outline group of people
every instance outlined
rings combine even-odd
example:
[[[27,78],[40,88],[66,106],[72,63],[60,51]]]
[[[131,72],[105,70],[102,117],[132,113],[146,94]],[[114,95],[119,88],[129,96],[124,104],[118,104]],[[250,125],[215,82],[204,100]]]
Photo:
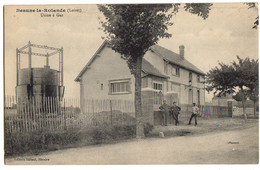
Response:
[[[161,110],[163,123],[162,124],[162,125],[167,126],[168,122],[168,118],[171,125],[172,123],[173,125],[173,119],[175,122],[176,127],[179,123],[179,119],[178,119],[181,109],[180,107],[176,105],[176,102],[173,102],[173,106],[169,106],[166,102],[165,100],[164,100],[162,105],[158,108]],[[196,106],[196,103],[193,103],[192,112],[191,117],[190,117],[188,125],[191,125],[191,122],[194,116],[195,122],[195,127],[197,124],[197,117],[199,110],[198,106]]]

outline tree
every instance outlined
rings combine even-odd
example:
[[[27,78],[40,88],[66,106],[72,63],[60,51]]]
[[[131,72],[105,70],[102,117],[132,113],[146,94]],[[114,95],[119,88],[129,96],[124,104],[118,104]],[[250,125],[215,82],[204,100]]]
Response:
[[[212,69],[208,72],[206,76],[207,88],[208,91],[214,91],[214,93],[218,96],[222,96],[228,94],[235,94],[234,98],[242,102],[243,108],[244,119],[247,120],[247,117],[245,113],[245,102],[248,97],[248,91],[250,91],[255,92],[258,85],[258,60],[254,60],[254,59],[251,60],[247,57],[246,59],[242,59],[238,56],[237,55],[238,63],[234,61],[229,65],[221,63],[219,63],[220,68],[216,67]]]
[[[248,98],[254,102],[254,115],[256,118],[256,102],[258,101],[259,97],[259,84],[258,80],[259,80],[258,74],[259,66],[258,60],[251,60],[251,63],[250,61],[246,61],[248,62],[248,66],[246,67],[250,68],[246,70],[250,73],[248,78],[249,80],[247,87],[248,87],[247,94]]]
[[[232,96],[233,98],[234,99],[239,102],[242,102],[243,100],[245,101],[249,99],[253,101],[254,105],[254,117],[256,117],[256,102],[257,102],[259,97],[258,92],[258,85],[256,88],[252,89],[244,90],[242,93],[240,89],[236,94]],[[244,96],[242,95],[243,93],[244,95]]]
[[[249,99],[253,101],[254,105],[254,117],[256,117],[256,103],[259,99],[259,89],[257,84],[257,87],[253,89],[248,90],[248,95]]]
[[[244,101],[248,99],[247,93],[248,92],[244,90],[243,93],[240,89],[236,94],[232,96],[232,98],[239,102],[242,102],[244,99]]]
[[[135,113],[137,122],[136,127],[136,138],[144,137],[144,128],[142,119],[141,100],[141,71],[142,61],[144,54],[148,51],[150,47],[156,44],[160,38],[167,38],[171,37],[171,34],[167,32],[168,26],[174,25],[171,21],[172,16],[178,12],[180,4],[125,4],[119,5],[98,5],[98,9],[102,12],[105,17],[105,21],[101,21],[102,28],[106,34],[106,39],[109,44],[115,52],[121,53],[122,58],[126,60],[131,73],[135,78]],[[205,19],[208,17],[209,12],[211,4],[185,4],[184,9],[189,12],[193,14],[200,16]]]
[[[258,3],[253,2],[249,3],[244,3],[250,7],[247,8],[251,9],[249,8],[258,8]],[[251,28],[256,29],[257,29],[259,24],[259,17],[258,15],[255,19],[254,26]]]

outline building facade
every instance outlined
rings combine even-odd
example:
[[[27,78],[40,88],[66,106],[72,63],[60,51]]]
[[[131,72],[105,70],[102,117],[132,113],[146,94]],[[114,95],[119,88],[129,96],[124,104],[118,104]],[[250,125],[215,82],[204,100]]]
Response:
[[[154,110],[157,110],[159,105],[162,103],[162,100],[167,100],[169,104],[173,101],[177,102],[179,105],[196,103],[203,106],[205,102],[205,91],[204,87],[205,75],[202,71],[185,59],[184,54],[184,46],[180,46],[179,54],[175,53],[160,46],[156,45],[150,48],[146,53],[143,60],[142,69],[142,89],[153,91]],[[131,75],[126,60],[121,58],[120,54],[116,53],[104,42],[87,64],[75,79],[75,81],[80,83],[80,91],[81,107],[84,103],[84,99],[111,99],[134,100],[135,80],[133,75]]]

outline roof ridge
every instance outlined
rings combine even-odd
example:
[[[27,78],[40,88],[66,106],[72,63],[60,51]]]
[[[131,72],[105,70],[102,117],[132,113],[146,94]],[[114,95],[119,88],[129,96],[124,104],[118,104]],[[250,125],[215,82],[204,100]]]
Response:
[[[178,55],[180,57],[179,54],[162,46],[158,45],[158,44],[154,45],[152,47],[154,46],[157,46],[165,50],[175,54],[175,55]],[[180,59],[181,59],[181,58]]]
[[[181,58],[180,55],[172,51],[161,46],[156,44],[157,45],[152,46],[151,49],[154,53],[155,53],[160,57],[172,63],[185,68],[185,69],[193,71],[203,75],[205,75],[205,73],[200,69],[196,66],[190,62],[185,58]]]

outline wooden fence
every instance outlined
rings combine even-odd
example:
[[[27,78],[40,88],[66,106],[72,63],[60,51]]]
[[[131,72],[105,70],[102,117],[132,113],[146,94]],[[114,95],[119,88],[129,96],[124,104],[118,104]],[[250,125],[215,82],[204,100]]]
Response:
[[[62,130],[70,128],[80,128],[98,126],[102,124],[110,124],[114,125],[127,124],[135,124],[135,119],[133,116],[134,104],[133,102],[117,100],[84,100],[85,105],[84,108],[85,108],[84,112],[80,110],[80,101],[77,99],[64,99],[52,97],[41,97],[21,98],[17,99],[13,96],[6,96],[4,105],[5,111],[5,130],[8,132],[26,132],[46,130]]]
[[[83,113],[80,119],[80,120],[84,121],[83,127],[84,126],[92,125],[97,126],[103,124],[110,124],[114,125],[127,124],[127,125],[136,123],[135,122],[135,114],[134,103],[133,101],[123,100],[96,100],[84,99],[82,103],[82,113]]]

